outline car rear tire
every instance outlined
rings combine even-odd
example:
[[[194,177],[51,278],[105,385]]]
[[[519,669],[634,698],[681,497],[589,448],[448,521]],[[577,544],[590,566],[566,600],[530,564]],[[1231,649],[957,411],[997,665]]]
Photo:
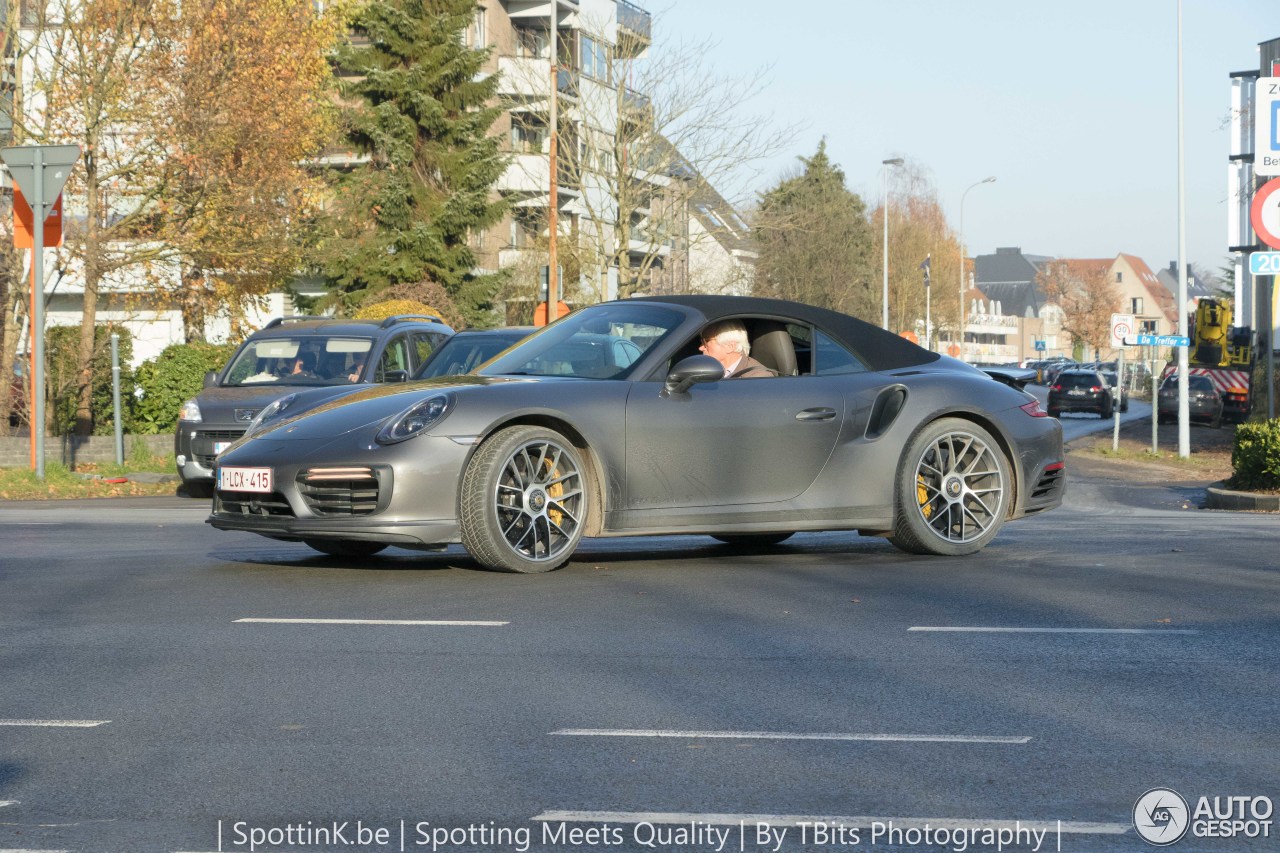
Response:
[[[794,532],[785,532],[783,533],[739,534],[712,535],[713,538],[725,544],[736,546],[753,546],[766,547],[776,545],[792,537]]]
[[[388,544],[368,541],[349,540],[305,539],[304,544],[322,553],[333,556],[353,558],[372,556],[387,548]]]
[[[490,569],[523,573],[547,572],[562,566],[572,555],[584,533],[589,505],[589,474],[579,450],[557,432],[537,426],[516,426],[499,431],[480,446],[465,470],[460,491],[460,522],[462,545],[483,566]]]
[[[1008,514],[1013,485],[1010,465],[1001,447],[987,430],[969,421],[945,417],[926,426],[910,442],[900,462],[895,492],[895,525],[889,539],[896,547],[909,553],[948,556],[961,556],[978,552],[995,537]]]
[[[1061,414],[1061,410],[1054,408],[1049,408],[1047,412],[1048,416],[1056,419],[1060,418]]]

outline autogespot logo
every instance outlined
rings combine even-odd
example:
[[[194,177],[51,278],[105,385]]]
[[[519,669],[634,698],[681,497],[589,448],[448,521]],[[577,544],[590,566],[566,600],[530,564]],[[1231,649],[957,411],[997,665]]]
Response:
[[[1190,817],[1187,801],[1174,790],[1166,788],[1154,788],[1143,794],[1134,805],[1133,822],[1136,830],[1145,841],[1155,846],[1166,846],[1178,842],[1187,832]]]

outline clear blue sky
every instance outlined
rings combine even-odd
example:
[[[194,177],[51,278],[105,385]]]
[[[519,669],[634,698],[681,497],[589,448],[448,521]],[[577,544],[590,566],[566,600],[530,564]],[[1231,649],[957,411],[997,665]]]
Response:
[[[875,205],[881,192],[880,162],[890,157],[903,156],[928,169],[951,224],[958,224],[961,195],[969,185],[995,174],[997,181],[970,191],[964,205],[964,238],[971,254],[991,253],[998,246],[1020,246],[1028,253],[1070,257],[1110,257],[1120,252],[1138,254],[1156,271],[1177,257],[1177,0],[1073,0],[1063,3],[1022,0],[814,0],[804,3],[756,0],[637,0],[654,15],[654,41],[707,34],[715,40],[709,59],[720,73],[743,76],[767,64],[771,82],[749,108],[796,128],[790,150],[777,157],[756,189],[763,189],[815,150],[822,136],[851,188]],[[1280,36],[1280,5],[1274,0],[1183,0],[1183,59],[1186,161],[1187,259],[1215,271],[1227,256],[1226,190],[1230,72],[1258,68],[1257,43]]]

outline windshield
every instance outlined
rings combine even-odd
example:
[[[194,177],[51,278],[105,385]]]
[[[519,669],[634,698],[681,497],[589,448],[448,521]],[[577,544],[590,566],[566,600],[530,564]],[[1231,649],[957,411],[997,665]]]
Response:
[[[587,379],[624,379],[644,352],[682,323],[685,318],[679,311],[644,304],[620,302],[594,306],[574,313],[518,345],[480,370],[481,375],[511,375],[556,376]]]
[[[468,373],[531,333],[531,329],[517,329],[475,333],[461,333],[452,337],[439,347],[423,365],[414,378],[424,379],[442,376],[460,375]]]
[[[222,385],[226,387],[260,385],[264,384],[316,386],[350,384],[358,379],[373,344],[373,338],[319,336],[275,337],[249,341],[239,352],[226,372]]]

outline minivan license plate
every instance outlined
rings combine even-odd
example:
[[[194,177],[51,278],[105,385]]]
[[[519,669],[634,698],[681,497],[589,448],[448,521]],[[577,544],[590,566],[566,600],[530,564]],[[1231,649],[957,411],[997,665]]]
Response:
[[[256,468],[222,467],[219,471],[219,490],[224,491],[250,492],[257,493],[269,493],[273,492],[272,473],[272,468]]]

